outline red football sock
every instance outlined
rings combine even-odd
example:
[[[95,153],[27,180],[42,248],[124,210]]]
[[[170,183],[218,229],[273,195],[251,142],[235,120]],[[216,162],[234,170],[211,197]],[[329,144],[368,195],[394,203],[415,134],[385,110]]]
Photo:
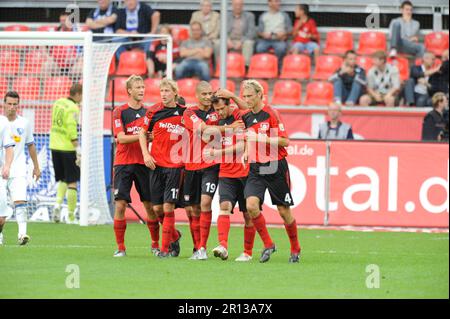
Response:
[[[252,256],[254,244],[255,237],[256,235],[256,230],[254,226],[249,227],[245,226],[244,231],[244,251],[247,255]]]
[[[174,227],[175,221],[175,217],[174,212],[166,212],[164,217],[162,240],[161,251],[165,253],[169,253],[169,246],[172,239],[172,234]]]
[[[157,220],[147,220],[147,226],[150,232],[152,241],[152,248],[159,248],[160,230],[159,221]]]
[[[295,220],[290,224],[292,225],[286,225],[285,223],[285,228],[290,240],[291,248],[291,253],[300,253],[301,249],[298,238],[298,233],[297,224]]]
[[[123,251],[127,250],[126,249],[124,242],[125,238],[125,233],[127,225],[127,223],[125,219],[124,220],[120,220],[114,219],[114,230],[116,239],[117,247],[118,245],[118,250]]]
[[[211,225],[212,219],[212,212],[210,211],[208,212],[201,212],[200,219],[200,247],[207,248],[207,244],[210,232]]]
[[[223,247],[228,248],[228,240],[231,223],[230,222],[230,216],[228,215],[220,215],[218,218],[217,224],[218,230],[218,238],[219,242]]]
[[[174,225],[172,232],[172,242],[174,242],[178,240],[180,236],[179,235],[179,234],[175,226],[175,222]]]
[[[193,239],[194,248],[197,250],[200,248],[200,216],[192,216],[192,220],[191,231]]]
[[[264,248],[269,248],[273,246],[274,244],[271,238],[267,228],[265,219],[262,213],[261,213],[255,218],[253,218],[253,223],[255,226],[256,230],[259,234],[264,244]]]

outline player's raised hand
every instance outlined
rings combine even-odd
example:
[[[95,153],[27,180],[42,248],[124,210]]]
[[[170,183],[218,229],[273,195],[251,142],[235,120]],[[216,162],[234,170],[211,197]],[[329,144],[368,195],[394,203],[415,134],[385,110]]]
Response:
[[[148,154],[144,156],[144,162],[146,166],[152,170],[155,170],[156,166],[156,162],[154,158],[149,154]]]
[[[40,178],[41,176],[41,172],[39,168],[34,168],[33,173],[33,177],[36,183]]]
[[[219,98],[232,99],[234,97],[234,93],[226,89],[219,88],[217,92],[214,94]]]

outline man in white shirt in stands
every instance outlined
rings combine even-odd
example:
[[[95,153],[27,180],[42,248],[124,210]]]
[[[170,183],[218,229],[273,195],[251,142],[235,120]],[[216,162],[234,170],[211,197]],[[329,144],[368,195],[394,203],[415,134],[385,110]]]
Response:
[[[6,180],[6,188],[10,195],[11,200],[14,205],[15,214],[18,225],[18,241],[19,245],[26,245],[31,238],[27,235],[27,189],[28,184],[27,177],[27,161],[25,151],[25,147],[27,147],[34,166],[33,173],[33,178],[37,181],[41,176],[33,134],[29,121],[25,118],[17,114],[20,98],[17,92],[11,91],[4,96],[4,111],[9,127],[9,133],[15,145],[14,152],[14,158],[11,165],[9,176]]]

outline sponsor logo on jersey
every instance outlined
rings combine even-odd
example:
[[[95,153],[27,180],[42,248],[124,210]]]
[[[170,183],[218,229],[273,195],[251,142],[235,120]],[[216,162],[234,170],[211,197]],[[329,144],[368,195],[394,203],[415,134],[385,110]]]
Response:
[[[166,123],[160,122],[159,124],[159,128],[164,129],[166,129],[168,133],[182,134],[184,132],[185,128],[182,126],[178,124]]]
[[[132,127],[128,127],[127,129],[127,133],[129,133],[133,135],[137,135],[139,132],[141,128],[138,126],[134,126]]]
[[[260,125],[261,130],[266,131],[270,130],[269,129],[269,124],[267,123],[261,123],[261,127]]]

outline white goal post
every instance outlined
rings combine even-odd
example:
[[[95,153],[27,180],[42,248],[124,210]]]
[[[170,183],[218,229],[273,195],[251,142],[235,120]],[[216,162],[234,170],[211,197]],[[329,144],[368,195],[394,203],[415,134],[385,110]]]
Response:
[[[154,39],[167,39],[167,75],[171,78],[173,44],[171,36],[146,34],[132,35],[105,35],[88,32],[0,32],[0,93],[20,87],[22,112],[32,116],[33,127],[41,134],[48,135],[51,118],[51,107],[58,98],[67,97],[67,87],[63,87],[60,81],[52,85],[52,79],[69,78],[72,84],[78,82],[83,84],[83,99],[81,104],[80,133],[80,141],[82,152],[79,206],[80,226],[111,223],[112,219],[109,207],[105,182],[104,147],[104,121],[105,99],[110,65],[116,51],[119,47],[130,43],[111,41],[118,38],[141,38],[136,41],[150,41]],[[39,158],[50,162],[48,150]],[[30,84],[21,85],[25,82],[37,83],[35,87]],[[48,136],[46,136],[41,144],[48,143]],[[43,149],[49,145],[41,145]]]

